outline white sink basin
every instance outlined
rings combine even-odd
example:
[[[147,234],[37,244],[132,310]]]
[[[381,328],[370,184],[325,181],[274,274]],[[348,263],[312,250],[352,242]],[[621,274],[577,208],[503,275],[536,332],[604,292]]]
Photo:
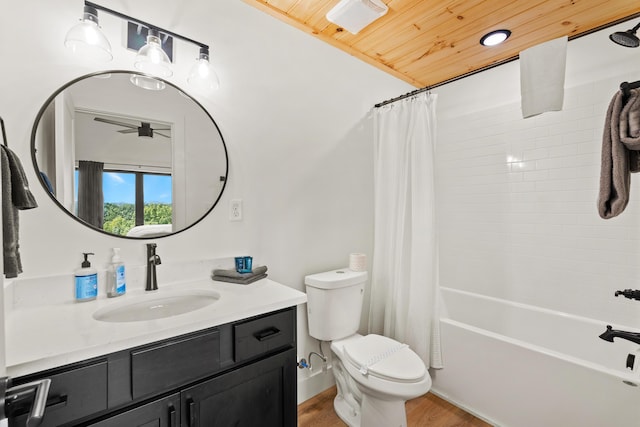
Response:
[[[133,297],[126,295],[124,301],[115,302],[94,312],[93,318],[99,321],[110,322],[129,322],[146,321],[165,318],[187,313],[207,307],[220,299],[220,294],[214,291],[201,289],[171,290],[161,290]]]

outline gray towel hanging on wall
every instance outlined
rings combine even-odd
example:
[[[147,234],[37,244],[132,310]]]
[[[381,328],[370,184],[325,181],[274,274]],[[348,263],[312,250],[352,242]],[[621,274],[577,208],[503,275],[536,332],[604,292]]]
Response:
[[[610,219],[622,213],[629,202],[630,188],[630,173],[640,172],[640,89],[629,89],[627,94],[624,90],[617,91],[612,99],[607,112],[605,120],[601,158],[600,188],[598,198],[598,213],[604,219]]]
[[[21,163],[15,153],[8,148],[6,141],[6,134],[1,117],[0,119],[2,127],[3,141],[0,151],[0,161],[3,229],[3,249],[4,273],[6,278],[13,278],[22,272],[22,265],[19,250],[19,222],[18,211],[35,208],[38,206],[36,201],[28,186],[27,178]]]

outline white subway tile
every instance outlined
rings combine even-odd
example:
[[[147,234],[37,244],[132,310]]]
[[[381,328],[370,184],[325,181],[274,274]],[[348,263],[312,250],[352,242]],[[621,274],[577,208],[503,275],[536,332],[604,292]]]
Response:
[[[487,108],[476,113],[438,122],[438,150],[436,156],[436,199],[439,231],[442,284],[495,296],[502,296],[587,316],[621,322],[640,322],[640,303],[632,307],[611,296],[614,287],[640,287],[640,174],[631,175],[631,202],[620,216],[609,220],[602,220],[597,213],[602,135],[607,107],[620,82],[626,78],[612,77],[566,90],[563,111],[543,114],[530,119],[522,119],[519,103]]]

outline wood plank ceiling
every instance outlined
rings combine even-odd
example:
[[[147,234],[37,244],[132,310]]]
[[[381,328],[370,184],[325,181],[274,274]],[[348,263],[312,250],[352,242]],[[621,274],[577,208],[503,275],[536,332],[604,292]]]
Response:
[[[575,37],[611,23],[620,21],[640,14],[639,0],[383,0],[389,8],[388,13],[355,35],[329,22],[324,16],[340,0],[246,0],[244,1],[363,60],[419,88],[436,85],[518,57],[519,52],[529,47],[563,36]],[[490,30],[509,29],[513,33],[505,43],[491,48],[479,44],[480,38]],[[629,29],[637,23],[629,20]]]

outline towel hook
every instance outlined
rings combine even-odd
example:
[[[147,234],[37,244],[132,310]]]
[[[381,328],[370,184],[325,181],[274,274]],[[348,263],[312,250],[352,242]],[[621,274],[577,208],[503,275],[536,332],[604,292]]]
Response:
[[[625,104],[628,99],[629,98],[631,89],[635,89],[640,88],[640,81],[635,81],[630,83],[625,81],[620,84],[620,89],[622,92],[622,97],[623,105]]]
[[[2,131],[3,143],[5,147],[8,147],[8,145],[6,133],[4,122],[1,116],[0,118],[0,125],[2,129]]]

